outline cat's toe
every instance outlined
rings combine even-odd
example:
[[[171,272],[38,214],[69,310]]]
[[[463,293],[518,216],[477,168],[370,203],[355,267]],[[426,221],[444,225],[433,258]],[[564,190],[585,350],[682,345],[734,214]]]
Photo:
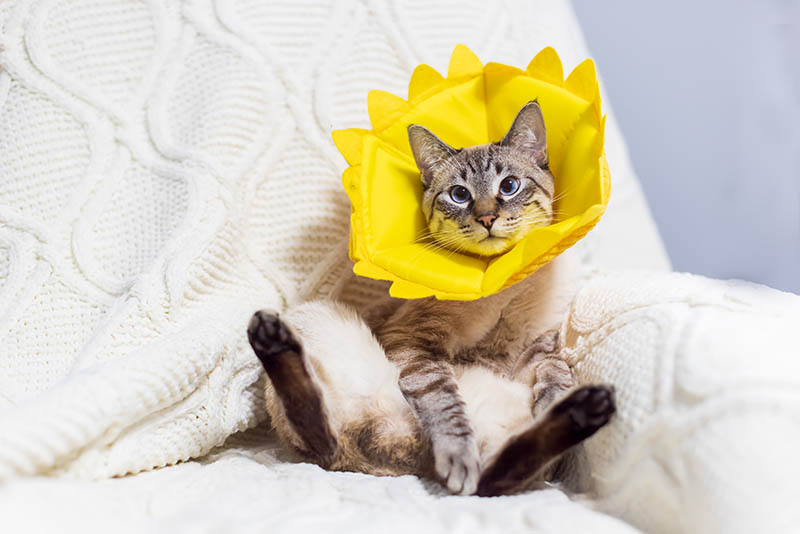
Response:
[[[251,318],[247,329],[248,339],[257,356],[262,359],[280,354],[289,351],[299,352],[300,347],[288,325],[279,318],[278,314],[269,310],[259,310]]]

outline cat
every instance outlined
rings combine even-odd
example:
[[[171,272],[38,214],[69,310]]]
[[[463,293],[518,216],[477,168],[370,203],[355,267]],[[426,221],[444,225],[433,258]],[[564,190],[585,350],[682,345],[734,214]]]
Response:
[[[324,468],[387,475],[413,474],[437,480],[453,494],[501,495],[525,491],[550,476],[562,455],[606,425],[615,410],[613,387],[602,385],[576,386],[570,366],[559,356],[558,329],[574,290],[575,270],[558,257],[526,279],[492,296],[465,302],[429,298],[406,300],[388,298],[360,315],[339,302],[323,301],[303,303],[280,316],[266,309],[255,313],[248,326],[248,340],[267,372],[266,406],[281,440]],[[408,129],[409,141],[423,184],[422,209],[429,227],[426,237],[433,245],[469,254],[492,256],[510,249],[533,228],[550,224],[553,219],[555,181],[548,168],[545,125],[539,104],[531,101],[520,110],[505,137],[498,142],[455,150],[424,127],[412,124]]]

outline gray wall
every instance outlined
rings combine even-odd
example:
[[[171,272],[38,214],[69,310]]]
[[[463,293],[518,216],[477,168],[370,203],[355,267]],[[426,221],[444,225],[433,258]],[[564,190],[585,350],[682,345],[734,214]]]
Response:
[[[631,156],[676,270],[689,271],[719,278],[741,278],[800,293],[800,0],[673,0],[666,2],[607,0],[572,0],[630,150]]]

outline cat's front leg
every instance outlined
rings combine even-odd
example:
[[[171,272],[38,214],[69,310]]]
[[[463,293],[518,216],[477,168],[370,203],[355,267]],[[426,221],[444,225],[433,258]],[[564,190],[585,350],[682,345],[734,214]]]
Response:
[[[470,496],[476,490],[480,472],[480,459],[474,430],[465,412],[465,405],[458,391],[452,367],[448,362],[432,360],[429,354],[407,350],[393,355],[400,368],[399,386],[402,392],[417,416],[425,433],[431,444],[434,471],[450,492]],[[393,359],[392,354],[388,353],[389,358]]]
[[[466,413],[465,404],[459,392],[452,364],[454,353],[484,337],[498,321],[505,300],[483,299],[476,304],[430,299],[408,300],[377,329],[376,336],[385,350],[387,358],[399,368],[399,383],[400,389],[416,416],[431,446],[435,474],[451,492],[465,495],[474,493],[480,473],[480,456],[474,429]]]
[[[574,387],[576,383],[571,368],[560,354],[559,330],[551,330],[541,335],[530,345],[526,347],[515,363],[511,373],[514,378],[533,384],[532,407],[532,413],[537,417],[543,414],[548,407]]]
[[[379,330],[378,338],[385,350],[387,358],[399,368],[399,388],[415,414],[426,437],[430,441],[434,473],[452,493],[469,495],[475,492],[480,472],[479,454],[474,430],[466,414],[465,405],[459,393],[452,365],[448,361],[446,344],[448,331],[445,314],[428,314],[421,304],[408,306],[412,313],[405,315],[397,314],[389,318]]]

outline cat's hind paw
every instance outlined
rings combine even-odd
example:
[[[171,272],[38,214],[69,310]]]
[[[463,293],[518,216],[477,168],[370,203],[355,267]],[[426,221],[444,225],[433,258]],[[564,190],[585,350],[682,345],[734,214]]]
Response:
[[[258,358],[264,362],[264,360],[288,351],[299,353],[301,349],[299,344],[288,326],[279,318],[278,314],[269,310],[259,310],[252,316],[247,329],[248,339]]]
[[[262,310],[255,313],[249,323],[247,330],[248,338],[255,353],[261,362],[283,407],[284,414],[290,426],[303,443],[297,447],[305,454],[324,467],[329,467],[334,460],[338,450],[338,443],[330,425],[321,390],[312,377],[307,367],[301,345],[288,325],[278,317],[278,314],[267,310]]]
[[[602,427],[607,424],[616,410],[613,387],[604,385],[587,385],[579,388],[557,403],[552,410],[552,414],[556,416],[564,416],[568,417],[574,433],[580,435],[580,439],[586,439]]]

